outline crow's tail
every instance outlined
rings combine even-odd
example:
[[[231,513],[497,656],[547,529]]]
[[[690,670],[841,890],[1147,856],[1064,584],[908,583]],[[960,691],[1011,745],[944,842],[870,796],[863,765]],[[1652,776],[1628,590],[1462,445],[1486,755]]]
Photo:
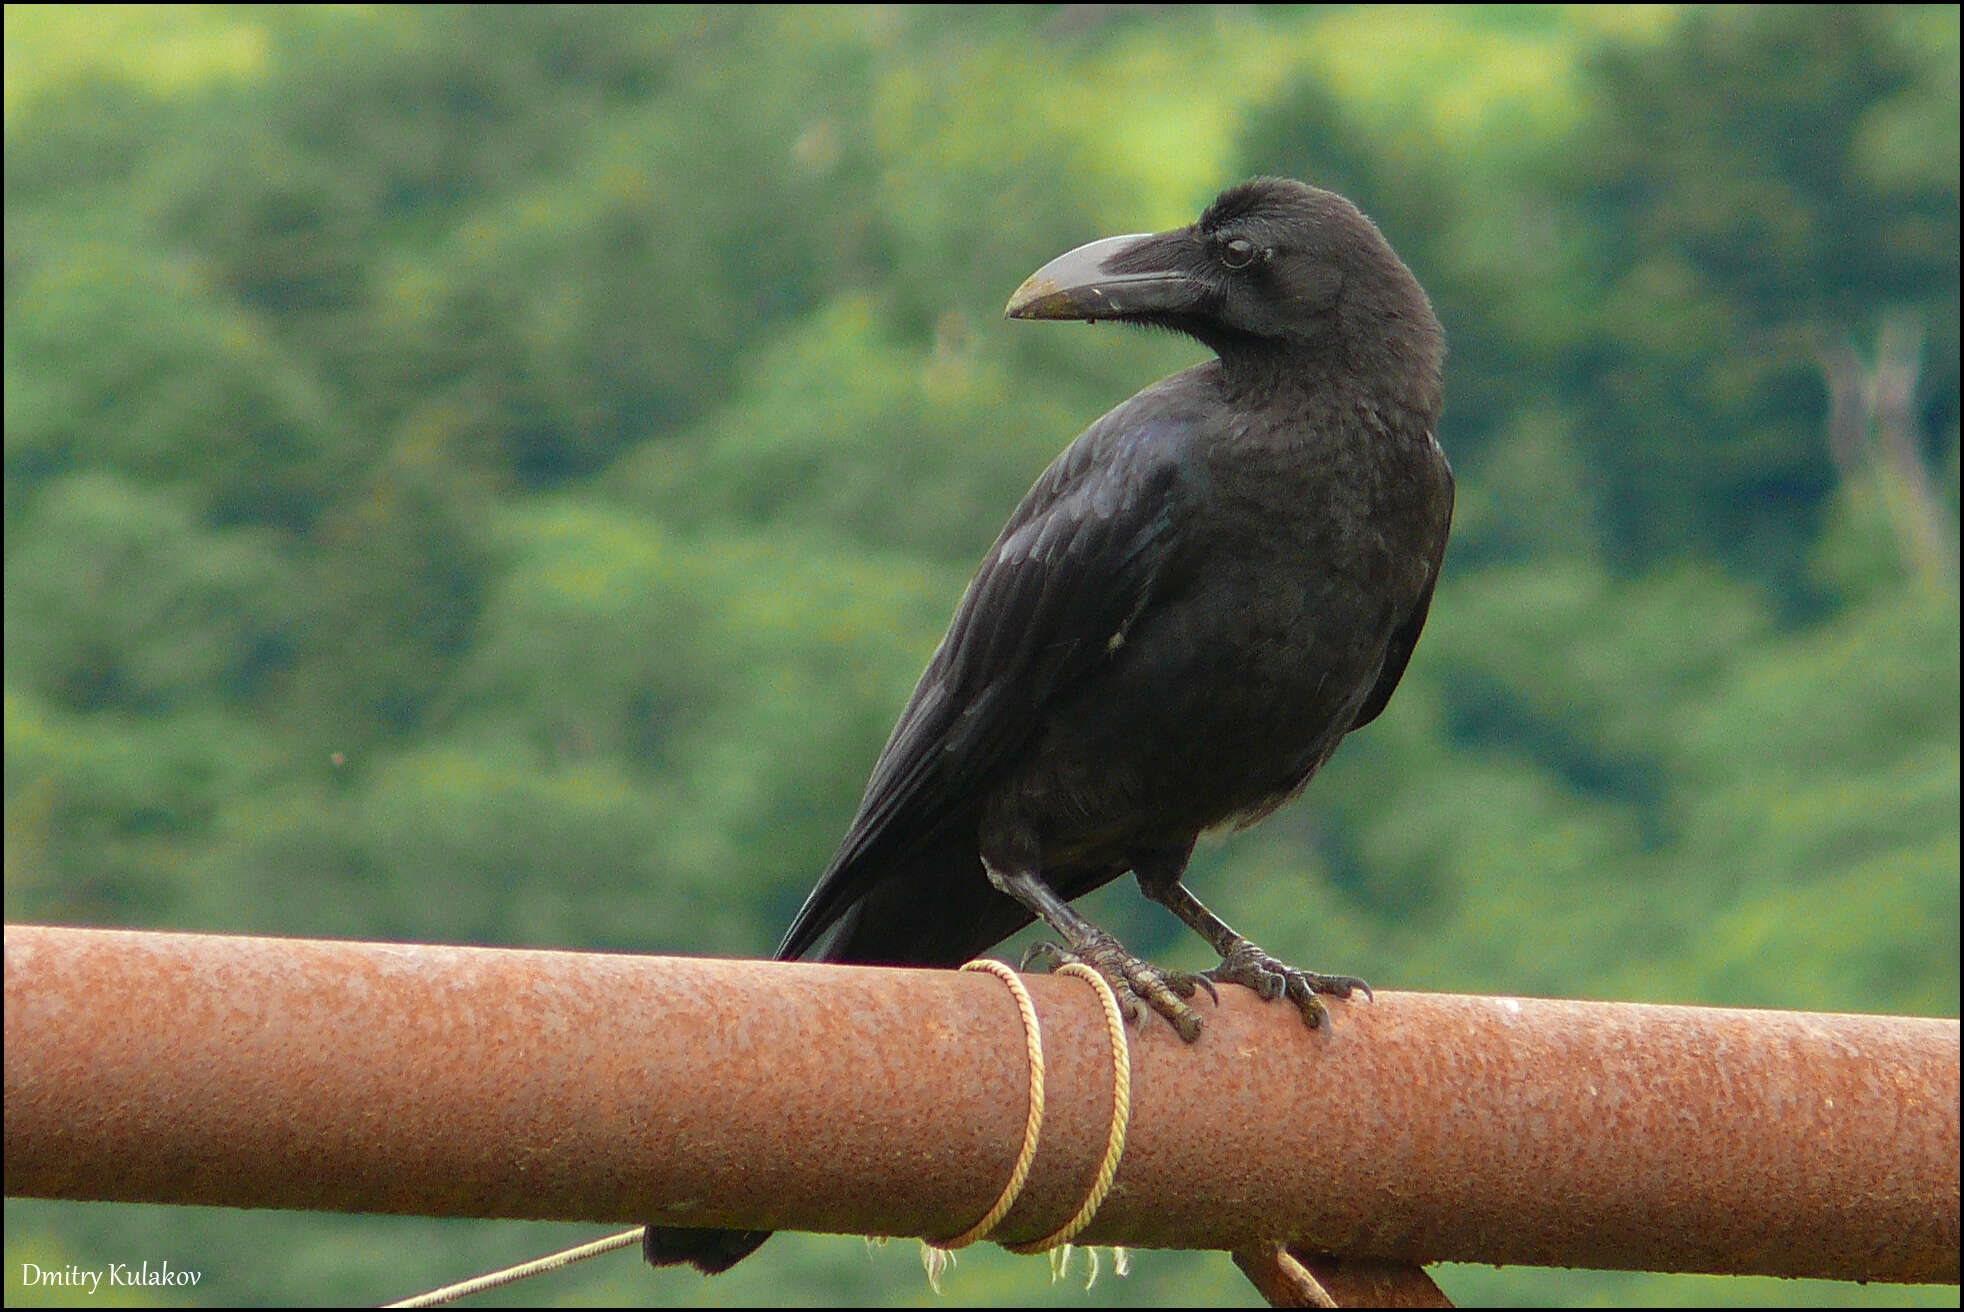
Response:
[[[693,1229],[649,1225],[643,1239],[644,1256],[651,1265],[664,1266],[688,1263],[707,1275],[721,1274],[751,1254],[772,1236],[770,1231],[749,1231]]]

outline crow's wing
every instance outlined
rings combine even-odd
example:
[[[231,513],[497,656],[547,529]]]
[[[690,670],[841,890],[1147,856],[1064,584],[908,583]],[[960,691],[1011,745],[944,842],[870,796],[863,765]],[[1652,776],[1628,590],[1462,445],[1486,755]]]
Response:
[[[1378,677],[1370,693],[1346,732],[1353,732],[1368,725],[1383,712],[1406,670],[1427,617],[1433,593],[1433,584],[1428,583],[1411,613],[1390,638]]]
[[[1138,414],[1147,393],[1103,418],[1061,455],[1032,488],[988,553],[875,766],[858,811],[837,853],[795,919],[778,952],[781,958],[799,957],[870,888],[964,814],[971,815],[998,770],[1031,739],[1057,695],[1113,654],[1117,638],[1144,609],[1172,551],[1184,507],[1187,424],[1172,416]]]
[[[1365,727],[1383,712],[1402,678],[1427,619],[1436,583],[1443,563],[1446,544],[1445,534],[1440,534],[1436,552],[1431,556],[1428,581],[1412,610],[1391,637],[1378,677],[1369,695],[1350,725],[1349,732]],[[1447,486],[1447,514],[1450,515],[1452,487],[1449,478]]]

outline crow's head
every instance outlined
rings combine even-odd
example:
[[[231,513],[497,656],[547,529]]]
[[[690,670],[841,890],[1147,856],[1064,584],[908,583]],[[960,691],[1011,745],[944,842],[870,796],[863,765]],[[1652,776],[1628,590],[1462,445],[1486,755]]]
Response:
[[[1345,198],[1291,179],[1261,177],[1225,190],[1194,225],[1162,233],[1111,237],[1072,250],[1041,267],[1012,295],[1006,310],[1010,318],[1116,320],[1162,326],[1193,336],[1227,359],[1252,352],[1321,355],[1340,349],[1351,368],[1417,367],[1436,376],[1442,349],[1441,332],[1423,290],[1374,225]]]

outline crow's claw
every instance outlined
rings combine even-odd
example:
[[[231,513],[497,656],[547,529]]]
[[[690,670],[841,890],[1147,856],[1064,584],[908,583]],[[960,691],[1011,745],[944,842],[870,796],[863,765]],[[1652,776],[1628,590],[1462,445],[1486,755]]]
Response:
[[[1347,998],[1360,991],[1367,999],[1373,996],[1368,984],[1354,977],[1320,974],[1291,967],[1242,938],[1225,955],[1220,965],[1204,973],[1205,977],[1220,983],[1238,983],[1250,988],[1267,1002],[1285,996],[1295,1004],[1309,1029],[1319,1028],[1330,1019],[1328,1010],[1319,995]]]

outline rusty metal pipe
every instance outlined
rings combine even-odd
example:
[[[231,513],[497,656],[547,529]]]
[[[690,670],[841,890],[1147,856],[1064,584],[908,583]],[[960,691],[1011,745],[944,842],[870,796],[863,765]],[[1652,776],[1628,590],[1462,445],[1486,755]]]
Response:
[[[830,966],[8,926],[6,930],[5,1187],[8,1195],[439,1215],[658,1222],[930,1236],[956,1234],[989,1207],[1017,1154],[1027,1089],[1021,1029],[1009,994],[988,976]],[[1155,1023],[1134,1028],[1132,1134],[1114,1190],[1081,1242],[1240,1250],[1276,1245],[1373,1262],[1461,1261],[1953,1283],[1958,1279],[1959,1028],[1957,1021],[1397,993],[1333,1007],[1334,1026],[1310,1033],[1291,1010],[1228,987],[1197,1046]],[[1110,1064],[1099,1004],[1080,980],[1032,977],[1049,1056],[1049,1114],[1029,1187],[996,1236],[1008,1243],[1044,1234],[1072,1214],[1101,1158],[1109,1112]]]

